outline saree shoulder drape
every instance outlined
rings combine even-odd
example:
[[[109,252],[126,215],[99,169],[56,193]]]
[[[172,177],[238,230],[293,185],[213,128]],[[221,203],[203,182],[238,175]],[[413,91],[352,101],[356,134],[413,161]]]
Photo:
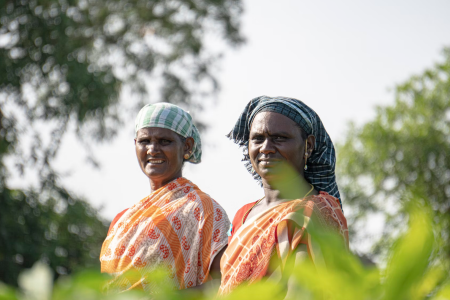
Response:
[[[269,263],[273,255],[278,255],[281,272],[289,255],[294,252],[299,244],[306,244],[309,256],[316,264],[316,257],[308,230],[308,224],[312,218],[320,227],[332,230],[339,234],[348,248],[348,234],[347,223],[340,206],[339,200],[325,192],[320,192],[319,195],[309,196],[302,200],[294,200],[277,205],[247,220],[233,233],[227,249],[221,259],[222,282],[220,287],[219,294],[224,295],[229,293],[238,286],[242,284],[250,284],[265,277],[268,272]]]
[[[220,205],[191,182],[184,178],[178,178],[152,193],[125,211],[110,229],[101,249],[100,259],[102,272],[110,273],[113,277],[107,286],[108,292],[118,292],[137,288],[153,293],[158,292],[159,287],[148,279],[150,273],[158,268],[163,269],[166,274],[166,283],[176,289],[183,289],[202,284],[208,279],[210,266],[215,256],[227,243],[227,232],[230,223],[226,213]]]

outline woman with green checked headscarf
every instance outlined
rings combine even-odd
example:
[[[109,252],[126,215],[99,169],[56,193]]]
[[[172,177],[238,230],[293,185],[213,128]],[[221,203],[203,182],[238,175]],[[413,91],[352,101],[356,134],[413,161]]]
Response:
[[[135,144],[137,159],[144,174],[149,178],[151,194],[117,215],[111,224],[100,254],[101,270],[114,276],[108,286],[108,290],[121,291],[133,289],[142,289],[152,294],[161,291],[161,286],[149,280],[150,273],[156,269],[162,269],[167,273],[166,284],[175,289],[184,289],[201,285],[216,274],[220,277],[219,266],[220,258],[227,245],[227,231],[230,225],[227,215],[223,208],[207,194],[203,192],[193,183],[182,177],[182,169],[184,162],[199,163],[201,159],[201,142],[199,134],[190,114],[179,107],[169,103],[158,103],[145,105],[137,115],[135,126]]]

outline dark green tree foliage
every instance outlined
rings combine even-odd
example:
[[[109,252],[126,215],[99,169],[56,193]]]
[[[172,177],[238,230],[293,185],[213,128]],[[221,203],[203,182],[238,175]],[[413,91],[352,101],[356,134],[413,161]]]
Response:
[[[352,127],[345,142],[339,146],[338,169],[341,189],[344,195],[345,205],[349,207],[351,223],[349,227],[358,236],[356,223],[365,221],[368,214],[381,212],[387,217],[382,240],[375,249],[379,251],[392,240],[388,238],[402,230],[405,223],[405,212],[411,197],[422,198],[422,205],[429,205],[433,210],[433,228],[436,232],[436,237],[445,246],[435,253],[437,257],[450,254],[450,89],[450,49],[445,49],[443,62],[417,76],[412,77],[404,83],[397,86],[395,90],[396,99],[394,105],[386,107],[378,107],[376,118],[359,129]]]
[[[134,114],[142,102],[166,101],[200,109],[202,101],[219,87],[211,71],[220,55],[205,47],[205,38],[208,34],[237,46],[243,42],[239,29],[239,21],[242,11],[241,0],[37,0],[0,0],[0,262],[0,281],[16,284],[16,276],[22,268],[31,266],[36,260],[43,259],[59,274],[98,264],[98,254],[107,226],[99,217],[97,212],[84,201],[75,197],[59,185],[57,173],[52,166],[63,138],[69,130],[74,129],[79,139],[89,151],[89,143],[112,138],[126,111]],[[7,186],[6,179],[17,172],[21,174],[35,173],[41,186],[25,190],[13,190]],[[14,170],[5,168],[5,160],[14,161]]]
[[[92,267],[98,267],[100,248],[102,242],[107,232],[107,222],[101,220],[94,209],[84,201],[72,198],[63,189],[52,195],[40,195],[36,193],[4,188],[0,194],[2,207],[0,214],[0,280],[11,285],[16,285],[18,275],[23,268],[30,268],[36,261],[41,260],[47,262],[57,275],[64,275],[76,270]]]
[[[8,174],[2,160],[8,152],[13,150],[17,141],[11,133],[15,132],[14,122],[10,119],[4,118],[0,109],[0,131],[5,137],[0,140],[0,203],[0,281],[16,286],[19,273],[25,268],[31,267],[36,261],[41,260],[47,262],[54,271],[56,276],[67,274],[78,269],[93,267],[98,267],[98,260],[101,244],[106,235],[108,223],[99,217],[98,212],[82,199],[77,199],[55,183],[53,179],[48,181],[38,192],[32,189],[26,191],[9,189],[5,183]]]

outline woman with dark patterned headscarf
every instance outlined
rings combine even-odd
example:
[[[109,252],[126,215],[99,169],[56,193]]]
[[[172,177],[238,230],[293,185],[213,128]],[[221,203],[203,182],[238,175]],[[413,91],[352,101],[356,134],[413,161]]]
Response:
[[[333,144],[317,114],[302,102],[293,98],[261,96],[250,101],[240,116],[233,130],[227,136],[243,148],[245,165],[254,178],[263,186],[265,196],[261,199],[243,206],[237,213],[232,224],[228,247],[221,259],[222,282],[219,293],[223,295],[230,292],[239,285],[244,283],[249,284],[267,277],[283,278],[287,259],[291,257],[295,259],[296,266],[301,257],[310,257],[316,264],[321,258],[309,231],[311,224],[310,220],[326,228],[334,228],[348,247],[348,231],[335,178],[335,152]]]

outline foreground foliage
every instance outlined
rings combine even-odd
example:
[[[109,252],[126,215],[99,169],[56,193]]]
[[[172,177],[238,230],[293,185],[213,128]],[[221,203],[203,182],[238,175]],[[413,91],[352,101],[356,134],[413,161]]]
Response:
[[[436,242],[433,232],[430,228],[433,214],[419,199],[408,211],[409,221],[408,230],[397,239],[389,251],[385,269],[364,267],[357,257],[347,252],[338,238],[334,241],[335,236],[323,233],[311,233],[316,237],[327,260],[327,266],[321,265],[313,266],[309,260],[305,261],[299,269],[292,271],[296,279],[296,299],[375,299],[379,300],[426,299],[441,300],[450,299],[450,277],[444,265],[430,263],[432,253],[439,250],[440,244]],[[0,299],[18,299],[19,295],[25,295],[24,299],[134,299],[146,299],[145,294],[139,292],[125,293],[117,295],[107,296],[102,293],[101,288],[108,276],[92,271],[84,271],[69,277],[60,278],[51,290],[51,281],[43,279],[45,271],[41,266],[36,266],[33,271],[28,271],[21,275],[21,290],[15,290],[6,286],[0,286]],[[283,289],[281,285],[276,285],[269,281],[265,281],[253,285],[240,287],[233,293],[225,297],[225,299],[253,299],[270,300],[282,297]],[[211,299],[215,296],[213,290],[207,290],[203,296],[193,291],[173,292],[161,285],[162,293],[155,295],[155,299]],[[151,280],[162,282],[162,273],[155,272]],[[47,284],[48,290],[42,289]],[[25,297],[32,294],[34,298]]]

